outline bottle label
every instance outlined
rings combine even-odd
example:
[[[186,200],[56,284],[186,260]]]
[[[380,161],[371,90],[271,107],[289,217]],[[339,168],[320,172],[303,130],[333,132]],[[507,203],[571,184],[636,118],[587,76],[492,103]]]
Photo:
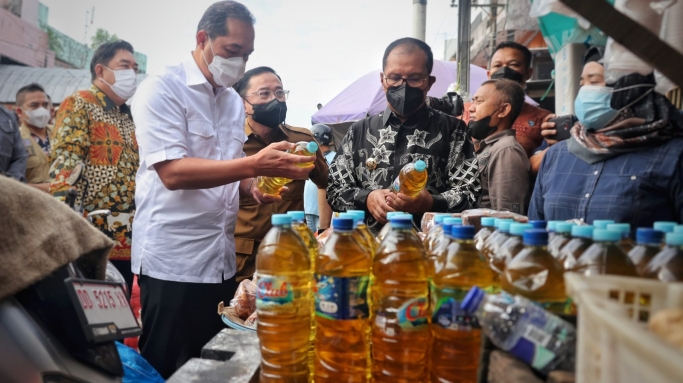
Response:
[[[257,283],[257,307],[262,307],[272,305],[282,305],[293,302],[294,295],[291,283],[286,277],[272,276],[259,276]]]
[[[403,330],[412,330],[421,329],[428,325],[429,307],[429,301],[427,297],[417,297],[407,301],[399,307],[397,314],[399,325]]]
[[[315,274],[316,286],[315,305],[316,315],[327,319],[338,320],[361,319],[369,317],[369,310],[367,293],[370,280],[370,276],[344,277],[337,277]]]
[[[467,315],[461,308],[461,303],[467,294],[468,290],[457,289],[439,288],[432,282],[430,285],[430,291],[432,310],[432,323],[436,324],[448,330],[463,331],[469,331],[480,327],[476,317]]]
[[[398,175],[393,182],[390,188],[392,191],[398,194],[400,190],[400,181]]]

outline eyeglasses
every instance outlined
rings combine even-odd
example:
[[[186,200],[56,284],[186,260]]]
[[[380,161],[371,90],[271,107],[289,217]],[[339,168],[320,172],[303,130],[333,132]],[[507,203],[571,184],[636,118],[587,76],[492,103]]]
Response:
[[[261,90],[259,91],[248,94],[247,96],[256,95],[262,100],[271,100],[272,98],[276,98],[281,101],[287,100],[290,91],[286,90],[278,90],[274,91],[266,90]]]
[[[394,76],[388,77],[382,74],[387,85],[393,87],[402,85],[405,81],[411,87],[419,87],[423,86],[426,81],[429,77],[421,78],[403,78],[398,76]]]

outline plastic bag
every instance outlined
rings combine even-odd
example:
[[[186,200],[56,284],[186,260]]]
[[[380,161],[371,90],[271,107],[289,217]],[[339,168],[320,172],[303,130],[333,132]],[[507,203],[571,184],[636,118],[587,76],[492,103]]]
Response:
[[[258,321],[257,311],[255,311],[246,319],[244,323],[246,327],[247,326],[252,327],[256,327],[257,319]]]
[[[234,297],[230,302],[230,306],[234,308],[238,316],[242,319],[246,319],[256,311],[256,293],[257,287],[256,282],[245,278],[239,285]]]
[[[516,222],[523,223],[528,223],[528,217],[518,214],[506,211],[498,211],[490,209],[473,209],[469,210],[466,210],[462,212],[463,225],[474,225],[477,232],[481,229],[481,218],[486,217],[503,218],[512,219]]]
[[[325,244],[327,240],[333,232],[333,228],[331,227],[326,229],[322,232],[322,233],[318,235],[317,239],[319,246],[319,248],[322,248]]]
[[[116,344],[123,368],[124,374],[122,381],[124,383],[163,383],[166,381],[162,377],[141,355],[131,348],[119,342],[115,342]]]
[[[424,213],[421,222],[421,226],[420,228],[422,233],[426,236],[429,232],[434,226],[434,218],[438,215],[449,215],[452,217],[460,217],[462,213],[455,213],[451,214],[447,213],[428,212]]]

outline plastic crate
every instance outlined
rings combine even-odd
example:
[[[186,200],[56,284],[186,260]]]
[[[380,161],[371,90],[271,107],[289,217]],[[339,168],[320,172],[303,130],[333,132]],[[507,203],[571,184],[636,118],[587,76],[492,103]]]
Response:
[[[576,379],[577,383],[660,383],[683,382],[683,352],[665,342],[646,328],[647,320],[659,310],[667,308],[683,308],[683,283],[673,283],[667,284],[656,281],[638,278],[611,276],[585,276],[573,273],[565,273],[565,282],[568,294],[577,306],[578,318],[578,330]]]

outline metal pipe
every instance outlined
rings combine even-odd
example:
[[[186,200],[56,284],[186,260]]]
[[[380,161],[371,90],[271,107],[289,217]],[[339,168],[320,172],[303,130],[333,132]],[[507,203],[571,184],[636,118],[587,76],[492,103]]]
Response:
[[[426,10],[427,0],[413,0],[413,29],[412,33],[413,37],[420,40],[425,41],[426,33]]]
[[[458,43],[457,56],[458,66],[457,81],[461,91],[461,95],[466,102],[469,98],[470,54],[470,35],[471,13],[471,0],[458,0]]]

